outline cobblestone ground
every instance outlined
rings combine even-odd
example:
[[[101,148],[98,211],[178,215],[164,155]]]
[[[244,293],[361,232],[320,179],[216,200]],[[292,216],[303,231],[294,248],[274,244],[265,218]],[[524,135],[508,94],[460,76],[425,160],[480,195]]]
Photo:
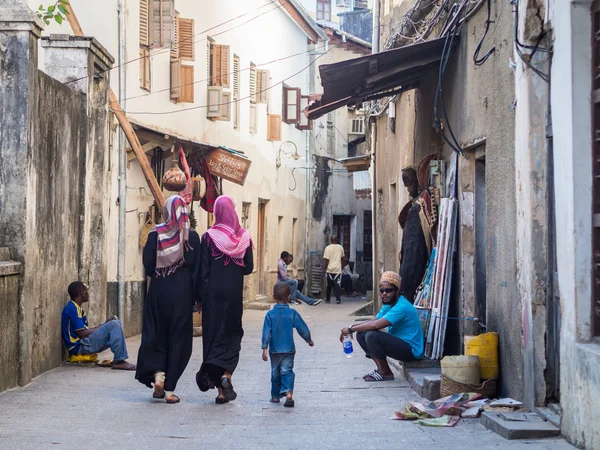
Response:
[[[142,449],[186,448],[203,449],[220,448],[261,449],[270,448],[303,449],[339,448],[502,449],[572,449],[564,440],[507,441],[483,428],[477,420],[463,420],[453,428],[427,428],[408,422],[389,420],[405,401],[419,399],[403,379],[381,383],[365,383],[361,376],[374,368],[355,346],[355,358],[345,358],[338,338],[341,327],[355,321],[349,314],[363,303],[358,300],[349,300],[340,305],[321,305],[311,308],[304,305],[297,307],[312,330],[315,347],[310,349],[297,335],[295,409],[269,403],[270,365],[261,360],[260,337],[264,312],[246,311],[244,317],[245,334],[240,364],[234,376],[234,383],[239,396],[235,402],[225,405],[214,405],[215,392],[201,393],[195,385],[194,376],[201,362],[201,338],[195,338],[193,356],[176,392],[183,400],[176,406],[150,400],[151,391],[137,382],[132,373],[93,367],[63,366],[39,377],[27,387],[0,394],[0,449],[41,449],[61,447],[94,449],[107,448]],[[135,363],[139,337],[128,340],[131,359]]]

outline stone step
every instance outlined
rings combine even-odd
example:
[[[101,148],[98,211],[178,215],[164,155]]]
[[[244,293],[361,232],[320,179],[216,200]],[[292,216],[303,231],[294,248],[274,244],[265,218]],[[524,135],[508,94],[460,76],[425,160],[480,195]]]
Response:
[[[536,408],[537,413],[545,420],[549,422],[555,426],[555,427],[560,428],[561,424],[561,416],[554,411],[550,406],[546,407],[540,407]]]
[[[433,401],[440,398],[440,386],[441,382],[440,377],[441,373],[441,369],[435,368],[419,368],[408,370],[406,378],[410,386],[419,396]]]
[[[394,368],[399,371],[400,375],[404,378],[407,378],[409,369],[413,369],[440,368],[440,361],[426,358],[416,361],[407,361],[409,362],[393,360],[388,358],[388,363]]]
[[[257,302],[251,302],[247,304],[246,309],[252,310],[267,311],[271,309],[271,305],[269,303]]]
[[[550,422],[544,421],[537,413],[519,412],[506,412],[502,413],[494,412],[484,412],[481,417],[481,423],[487,428],[506,439],[539,439],[559,436],[561,430]]]

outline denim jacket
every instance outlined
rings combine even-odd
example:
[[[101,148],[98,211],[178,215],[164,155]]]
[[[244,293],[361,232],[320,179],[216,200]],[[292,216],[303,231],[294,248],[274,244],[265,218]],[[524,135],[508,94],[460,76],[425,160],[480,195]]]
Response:
[[[262,337],[262,349],[269,349],[270,353],[295,353],[295,346],[293,336],[293,329],[295,328],[301,336],[307,343],[311,341],[311,335],[308,327],[298,312],[290,307],[286,304],[277,304],[265,315]]]

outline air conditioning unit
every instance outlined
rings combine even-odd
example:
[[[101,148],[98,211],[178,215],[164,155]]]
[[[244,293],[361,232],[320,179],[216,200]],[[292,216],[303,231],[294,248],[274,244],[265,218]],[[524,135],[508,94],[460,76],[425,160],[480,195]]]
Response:
[[[351,124],[349,134],[356,135],[364,135],[364,120],[362,119],[351,119]]]
[[[219,86],[208,86],[207,105],[207,118],[219,118],[221,115],[221,103],[223,103],[223,87]]]

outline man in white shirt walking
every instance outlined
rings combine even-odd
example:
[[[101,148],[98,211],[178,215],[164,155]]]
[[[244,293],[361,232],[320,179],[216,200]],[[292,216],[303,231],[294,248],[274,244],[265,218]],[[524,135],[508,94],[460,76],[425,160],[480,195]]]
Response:
[[[337,304],[341,304],[341,289],[342,267],[342,261],[345,256],[344,248],[339,243],[337,236],[333,236],[331,239],[331,244],[326,247],[324,253],[324,264],[327,281],[326,298],[326,303],[330,303],[332,289],[334,289]]]

